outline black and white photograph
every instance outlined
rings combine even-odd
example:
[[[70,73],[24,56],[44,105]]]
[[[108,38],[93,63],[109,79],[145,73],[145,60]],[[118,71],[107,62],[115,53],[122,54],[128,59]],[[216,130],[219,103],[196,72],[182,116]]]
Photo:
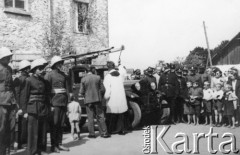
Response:
[[[0,0],[0,155],[134,155],[157,154],[161,155],[176,154],[188,155],[195,154],[207,155],[216,154],[240,155],[240,8],[240,0]]]

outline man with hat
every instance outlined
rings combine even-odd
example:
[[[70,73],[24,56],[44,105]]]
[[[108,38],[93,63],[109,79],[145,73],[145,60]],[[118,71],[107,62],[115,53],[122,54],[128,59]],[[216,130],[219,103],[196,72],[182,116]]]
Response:
[[[146,69],[146,73],[145,77],[141,80],[140,80],[139,84],[140,83],[142,90],[143,91],[145,92],[143,93],[147,95],[148,91],[149,93],[151,89],[151,84],[152,82],[155,83],[156,86],[157,81],[156,83],[156,79],[153,75],[154,69],[155,68],[149,67]]]
[[[22,60],[19,64],[19,68],[18,71],[21,72],[21,75],[17,78],[14,80],[16,96],[17,103],[19,107],[18,114],[19,115],[18,120],[18,138],[19,146],[17,147],[21,148],[22,146],[27,144],[27,116],[26,109],[27,103],[24,102],[26,98],[25,94],[23,91],[23,90],[26,85],[26,80],[29,76],[29,71],[31,66],[30,62],[26,60]]]
[[[198,76],[200,77],[202,85],[205,81],[209,81],[207,82],[211,83],[211,77],[207,74],[205,72],[205,67],[202,63],[199,67],[197,75]]]
[[[22,94],[25,100],[22,101],[23,103],[28,105],[22,107],[23,111],[25,115],[24,117],[28,118],[28,128],[27,155],[42,154],[40,155],[48,154],[46,153],[47,145],[47,129],[48,117],[50,113],[50,104],[49,97],[50,93],[48,88],[47,87],[47,81],[42,78],[42,73],[44,68],[44,64],[42,63],[40,59],[37,59],[32,62],[30,71],[32,75],[26,79],[26,83],[24,89],[22,90]]]
[[[69,101],[68,84],[66,75],[62,71],[62,69],[64,61],[60,56],[55,56],[51,59],[51,63],[50,65],[52,69],[52,71],[47,74],[46,74],[45,78],[49,83],[50,88],[52,93],[51,103],[52,109],[52,123],[50,123],[51,129],[51,151],[54,152],[60,152],[60,150],[67,151],[69,151],[69,148],[65,147],[62,145],[62,141],[63,127],[66,115],[67,109],[67,104]]]
[[[9,48],[3,47],[1,48],[0,49],[0,154],[3,155],[9,154],[10,155],[11,133],[14,132],[15,122],[15,114],[16,102],[14,94],[13,85],[12,74],[12,70],[10,66],[9,65],[12,55],[13,55]]]
[[[178,85],[179,89],[178,95],[176,101],[176,107],[174,112],[176,113],[177,120],[178,124],[180,122],[185,122],[184,118],[183,117],[183,108],[185,100],[186,99],[188,98],[188,91],[187,86],[186,82],[187,84],[186,77],[185,79],[182,75],[182,69],[178,68],[176,71],[177,78],[179,86]]]
[[[189,75],[187,77],[187,81],[190,81],[191,83],[198,82],[198,83],[201,88],[202,85],[200,75],[199,77],[196,73],[196,68],[192,66],[193,67],[190,67],[189,71]]]
[[[136,69],[134,72],[134,79],[132,80],[140,80],[141,78],[141,70],[140,69]]]
[[[161,76],[159,80],[159,84],[158,87],[159,91],[165,95],[166,99],[167,103],[168,101],[168,105],[170,108],[170,118],[169,123],[175,124],[175,119],[174,121],[175,115],[174,111],[175,109],[175,100],[178,95],[179,91],[179,86],[176,74],[174,73],[176,72],[171,72],[170,69],[175,69],[173,65],[172,66],[172,68],[170,68],[171,65],[166,65],[168,66],[165,66],[164,72]]]

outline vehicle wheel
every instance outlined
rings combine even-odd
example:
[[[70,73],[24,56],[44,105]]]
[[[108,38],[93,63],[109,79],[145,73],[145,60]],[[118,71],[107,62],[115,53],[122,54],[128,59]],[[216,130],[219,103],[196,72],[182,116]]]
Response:
[[[161,124],[166,124],[169,119],[170,115],[170,108],[162,108],[161,111],[160,115],[161,114],[159,122]]]
[[[79,126],[81,129],[86,122],[87,117],[86,119],[86,117],[81,117],[80,124],[79,122]]]
[[[132,101],[129,101],[130,108],[129,109],[130,119],[132,128],[134,128],[140,123],[141,117],[141,112],[140,108],[138,104]]]

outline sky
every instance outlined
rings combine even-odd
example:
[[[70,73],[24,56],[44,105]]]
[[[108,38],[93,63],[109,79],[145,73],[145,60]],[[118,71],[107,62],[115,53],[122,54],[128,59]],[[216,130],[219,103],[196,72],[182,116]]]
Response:
[[[144,69],[150,66],[154,66],[159,60],[163,60],[166,62],[170,62],[174,60],[178,57],[186,57],[192,49],[198,46],[206,48],[206,42],[204,34],[203,21],[205,21],[208,37],[210,49],[214,48],[224,40],[231,40],[240,30],[240,0],[108,0],[109,14],[109,28],[110,46],[117,48],[124,44],[125,49],[122,53],[121,60],[122,64],[128,68],[137,68]],[[110,54],[110,60],[111,60],[117,63],[119,55],[119,53]]]

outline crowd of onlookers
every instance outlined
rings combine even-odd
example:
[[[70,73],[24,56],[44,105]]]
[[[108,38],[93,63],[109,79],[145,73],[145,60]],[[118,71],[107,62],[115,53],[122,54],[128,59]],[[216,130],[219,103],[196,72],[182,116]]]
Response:
[[[197,125],[202,124],[206,125],[209,124],[216,127],[225,126],[233,128],[239,126],[240,120],[239,102],[240,94],[240,79],[238,73],[238,69],[234,67],[229,68],[229,70],[223,73],[218,67],[205,68],[205,66],[201,65],[197,67],[190,67],[188,68],[184,66],[177,67],[173,64],[166,64],[164,67],[155,69],[151,67],[145,70],[143,76],[138,68],[131,77],[136,80],[141,80],[135,84],[135,88],[141,96],[145,96],[155,90],[159,96],[164,97],[164,102],[167,101],[168,106],[170,109],[170,116],[167,123],[174,124],[181,122]]]

